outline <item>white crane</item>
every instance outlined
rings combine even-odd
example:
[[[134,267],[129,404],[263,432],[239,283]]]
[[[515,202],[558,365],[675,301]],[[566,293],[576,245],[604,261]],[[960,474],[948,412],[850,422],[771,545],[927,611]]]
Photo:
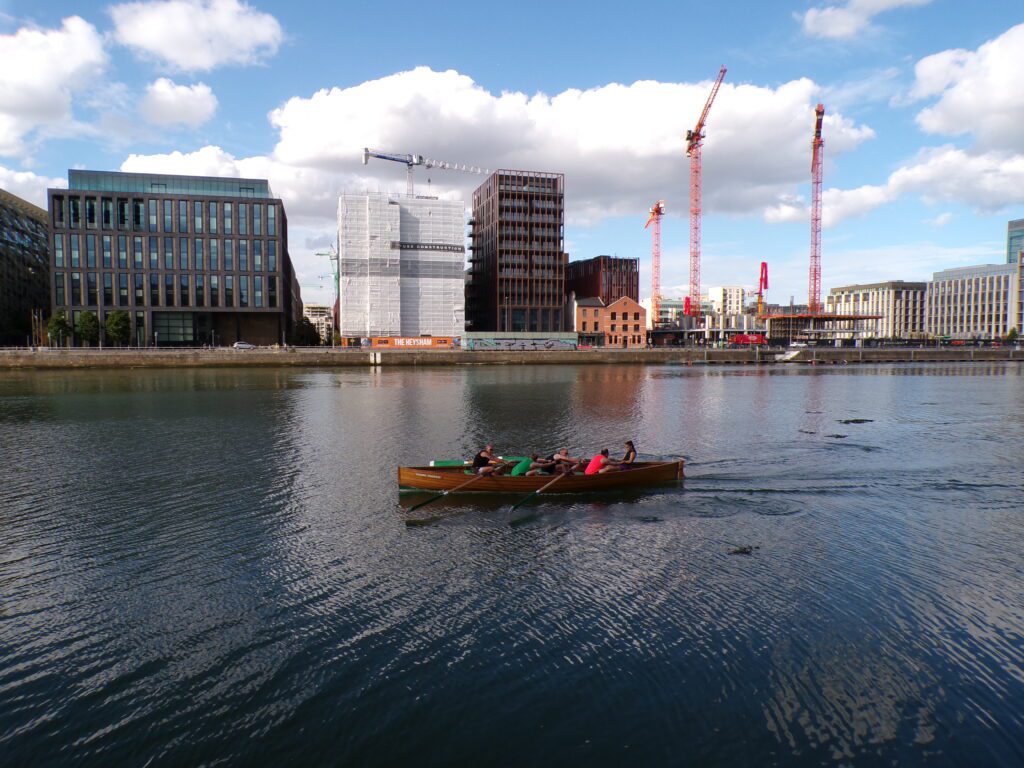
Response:
[[[369,157],[403,163],[407,166],[407,194],[412,197],[414,193],[413,176],[413,167],[419,166],[487,175],[491,173],[489,169],[469,165],[436,160],[413,154],[401,154],[384,152],[368,148],[363,148],[362,161],[364,165],[368,164]]]

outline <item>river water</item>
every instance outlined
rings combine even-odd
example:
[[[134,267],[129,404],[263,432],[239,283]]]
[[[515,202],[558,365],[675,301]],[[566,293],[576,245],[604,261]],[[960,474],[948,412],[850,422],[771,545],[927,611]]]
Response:
[[[1024,756],[1024,366],[982,364],[811,368],[547,366],[326,371],[228,370],[3,373],[0,382],[0,760],[6,765],[724,765],[1021,765]],[[687,457],[686,483],[641,493],[553,498],[533,505],[534,517],[510,527],[507,498],[453,497],[420,511],[452,516],[427,527],[407,527],[408,506],[424,496],[397,493],[395,465],[468,455],[488,440],[507,453],[568,447],[587,454],[629,438],[644,456]]]

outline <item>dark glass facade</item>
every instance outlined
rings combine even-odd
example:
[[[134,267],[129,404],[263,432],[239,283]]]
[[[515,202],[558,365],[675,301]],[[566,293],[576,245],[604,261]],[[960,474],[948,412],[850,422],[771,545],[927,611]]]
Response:
[[[483,332],[560,332],[571,326],[571,320],[565,317],[565,269],[567,258],[563,248],[564,230],[564,178],[562,174],[525,171],[499,170],[490,176],[474,193],[471,225],[472,253],[466,292],[467,330]]]
[[[121,308],[131,315],[133,344],[158,346],[227,345],[239,340],[268,345],[285,342],[301,313],[301,299],[287,247],[287,220],[281,199],[275,198],[265,180],[134,174],[70,170],[69,189],[49,189],[50,306],[64,311],[73,328],[81,311],[95,311],[103,328],[107,312]]]
[[[44,210],[4,190],[0,190],[0,345],[26,345],[32,332],[32,311],[48,311],[50,303],[48,297],[48,265],[47,216]]]

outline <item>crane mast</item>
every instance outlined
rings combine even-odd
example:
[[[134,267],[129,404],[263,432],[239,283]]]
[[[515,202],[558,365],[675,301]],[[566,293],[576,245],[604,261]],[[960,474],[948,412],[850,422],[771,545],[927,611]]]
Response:
[[[821,243],[822,201],[823,149],[822,128],[825,109],[820,102],[815,109],[816,120],[812,148],[812,161],[811,166],[812,178],[811,201],[811,236],[808,299],[808,310],[812,315],[821,312]]]
[[[649,209],[649,216],[645,225],[645,230],[653,224],[652,233],[652,281],[651,304],[651,328],[655,329],[660,319],[660,307],[661,303],[660,282],[661,229],[661,220],[665,213],[665,200],[659,200]]]
[[[764,316],[764,303],[763,299],[764,293],[769,287],[768,278],[768,266],[767,262],[761,262],[757,298],[757,317],[761,320]]]
[[[727,70],[723,64],[717,77],[701,114],[694,129],[687,131],[687,155],[690,159],[690,282],[687,312],[696,317],[701,315],[700,292],[700,271],[702,192],[702,145],[705,134],[705,123],[712,104],[719,90]]]
[[[491,170],[469,165],[431,159],[421,155],[393,153],[368,148],[364,148],[362,156],[363,165],[367,165],[370,158],[386,160],[405,164],[407,168],[407,193],[410,197],[414,195],[413,168],[421,165],[425,168],[437,168],[447,170],[454,170],[469,173],[489,175]]]

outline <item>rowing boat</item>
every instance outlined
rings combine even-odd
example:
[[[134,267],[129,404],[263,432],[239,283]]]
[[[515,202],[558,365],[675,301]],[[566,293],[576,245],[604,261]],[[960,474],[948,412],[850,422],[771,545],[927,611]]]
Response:
[[[581,493],[647,486],[673,482],[683,477],[683,460],[660,462],[636,462],[629,469],[592,475],[581,474],[566,476],[553,486],[549,493]],[[469,480],[466,470],[460,467],[398,467],[398,487],[434,491],[450,491]],[[534,476],[493,476],[479,477],[465,493],[528,493],[538,490],[553,479],[553,475],[542,474]]]

